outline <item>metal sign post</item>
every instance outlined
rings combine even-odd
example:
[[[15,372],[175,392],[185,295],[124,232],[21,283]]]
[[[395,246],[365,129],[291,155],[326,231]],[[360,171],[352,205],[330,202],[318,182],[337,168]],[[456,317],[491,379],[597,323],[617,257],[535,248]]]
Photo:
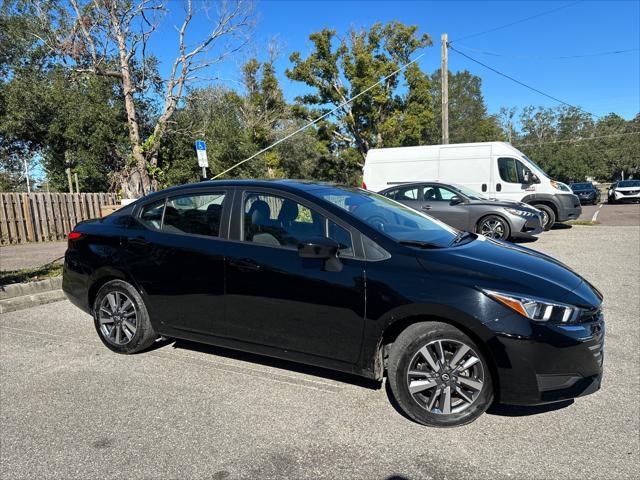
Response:
[[[195,140],[195,146],[197,154],[198,164],[202,169],[202,175],[206,180],[207,176],[206,170],[208,166],[208,160],[206,150],[206,145],[205,141],[201,140]]]

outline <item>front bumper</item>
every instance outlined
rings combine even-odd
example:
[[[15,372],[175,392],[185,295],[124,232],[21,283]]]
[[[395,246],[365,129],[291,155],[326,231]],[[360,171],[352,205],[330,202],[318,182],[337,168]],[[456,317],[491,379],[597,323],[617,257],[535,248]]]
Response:
[[[511,224],[511,236],[517,238],[528,237],[542,233],[544,229],[542,225],[542,220],[541,215],[530,217],[524,217],[512,215],[509,215],[509,220]]]
[[[618,190],[614,191],[614,197],[616,201],[640,201],[640,191],[636,192],[635,193],[626,191],[627,192],[617,191]]]
[[[580,200],[575,194],[557,194],[558,203],[557,206],[558,211],[556,220],[560,222],[577,219],[581,215],[582,211]]]
[[[579,200],[581,204],[588,203],[593,203],[597,201],[597,197],[595,193],[591,193],[593,194],[583,195],[577,194]]]
[[[494,332],[494,336],[487,344],[491,350],[497,369],[499,389],[499,401],[506,404],[533,405],[556,402],[590,394],[598,390],[602,382],[605,326],[603,316],[599,312],[591,322],[564,325],[535,323],[514,314],[507,322],[499,321],[490,327]]]

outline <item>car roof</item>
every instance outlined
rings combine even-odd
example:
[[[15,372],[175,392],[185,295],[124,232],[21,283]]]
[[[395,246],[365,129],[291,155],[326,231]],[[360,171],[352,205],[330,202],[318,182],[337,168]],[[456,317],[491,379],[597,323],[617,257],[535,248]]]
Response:
[[[288,192],[311,191],[330,187],[351,188],[355,188],[331,182],[325,182],[306,180],[280,179],[234,179],[232,180],[209,180],[176,186],[171,187],[152,193],[142,198],[148,199],[173,194],[179,193],[187,190],[222,187],[229,187],[280,188]]]
[[[427,185],[440,185],[442,186],[457,187],[453,184],[449,184],[441,182],[435,181],[421,181],[419,182],[413,182],[401,183],[394,185],[392,185],[382,190],[383,192],[388,190],[400,188]]]

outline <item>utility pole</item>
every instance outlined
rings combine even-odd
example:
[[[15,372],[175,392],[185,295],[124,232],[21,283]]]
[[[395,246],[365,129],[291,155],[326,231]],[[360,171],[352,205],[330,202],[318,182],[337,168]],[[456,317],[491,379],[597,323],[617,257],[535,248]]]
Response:
[[[78,176],[77,171],[75,174],[74,172],[75,185],[76,189],[76,193],[80,193],[79,186]]]
[[[449,107],[448,96],[448,36],[446,32],[441,35],[441,88],[442,110],[442,144],[449,144],[448,105]]]

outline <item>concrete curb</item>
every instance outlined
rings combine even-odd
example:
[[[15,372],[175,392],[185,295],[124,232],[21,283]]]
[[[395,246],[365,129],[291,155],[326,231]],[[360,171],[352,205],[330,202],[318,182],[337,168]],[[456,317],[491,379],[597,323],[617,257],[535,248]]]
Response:
[[[61,290],[62,277],[53,277],[44,280],[33,282],[0,286],[0,314],[24,309],[36,306],[59,301],[66,299],[65,293]]]
[[[28,295],[31,295],[52,290],[61,289],[62,281],[62,277],[58,276],[45,279],[38,281],[0,286],[0,300]]]

